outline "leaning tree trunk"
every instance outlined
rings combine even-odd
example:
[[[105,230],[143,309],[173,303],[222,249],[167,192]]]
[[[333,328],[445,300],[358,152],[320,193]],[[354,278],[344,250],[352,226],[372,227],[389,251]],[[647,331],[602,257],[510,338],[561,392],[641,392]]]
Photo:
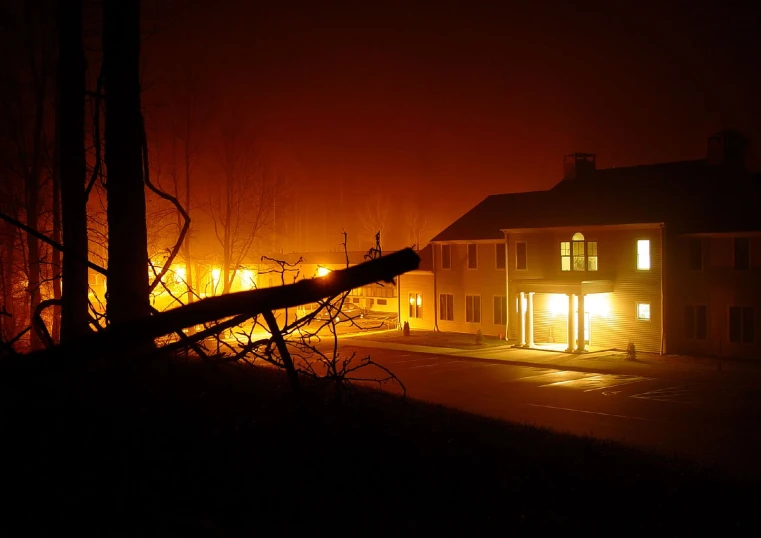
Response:
[[[107,314],[110,324],[122,324],[150,314],[145,195],[144,191],[142,129],[139,70],[140,45],[140,0],[103,0],[103,68],[106,115],[105,124],[105,160],[107,171],[107,217],[109,233],[108,254],[108,287]]]
[[[63,259],[63,274],[61,336],[62,341],[72,340],[84,335],[89,331],[88,292],[88,269],[86,264],[88,256],[87,215],[87,196],[85,191],[86,167],[84,144],[85,89],[86,65],[83,48],[82,20],[83,0],[59,0],[58,11],[59,43],[57,129],[57,135],[62,212],[63,242],[66,249]]]

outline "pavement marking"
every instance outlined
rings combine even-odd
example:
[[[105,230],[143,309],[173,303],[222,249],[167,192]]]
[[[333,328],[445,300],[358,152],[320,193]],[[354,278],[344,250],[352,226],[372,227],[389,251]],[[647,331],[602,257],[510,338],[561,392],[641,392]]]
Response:
[[[584,390],[584,392],[590,392],[649,380],[653,378],[629,375],[605,374],[591,375],[577,379],[564,380],[541,385],[540,388],[551,387],[564,387]]]
[[[632,398],[652,400],[669,402],[686,403],[693,402],[699,399],[700,394],[704,394],[706,389],[712,389],[708,383],[696,383],[692,384],[678,385],[657,389],[643,393],[632,395]]]
[[[563,370],[559,371],[558,370],[542,369],[544,373],[525,376],[516,378],[516,381],[528,382],[537,381],[541,383],[543,378],[544,379],[551,382],[556,382],[553,380],[560,380],[560,381],[577,379],[591,376],[596,374]]]
[[[439,362],[431,364],[414,366],[409,367],[408,369],[413,369],[428,368],[440,366],[448,364],[450,364],[461,363],[465,361],[453,360],[455,361]],[[449,371],[451,370],[446,370]]]
[[[411,362],[428,361],[442,358],[443,357],[435,356],[428,356],[424,357],[399,361],[395,361],[390,363],[391,364],[401,364]]]
[[[529,403],[525,405],[536,407],[559,410],[578,413],[589,414],[619,418],[649,422],[666,422],[664,421],[640,417],[599,412],[569,408]]]

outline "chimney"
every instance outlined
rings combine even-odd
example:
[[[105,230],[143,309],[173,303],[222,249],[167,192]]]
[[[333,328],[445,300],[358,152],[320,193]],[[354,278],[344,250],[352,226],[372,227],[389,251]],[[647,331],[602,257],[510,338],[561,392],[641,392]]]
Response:
[[[709,165],[714,166],[723,165],[738,169],[745,169],[745,160],[748,143],[748,139],[738,131],[729,129],[722,131],[708,138],[706,160]]]
[[[573,153],[564,157],[564,179],[583,179],[592,175],[596,169],[596,155],[587,153]]]

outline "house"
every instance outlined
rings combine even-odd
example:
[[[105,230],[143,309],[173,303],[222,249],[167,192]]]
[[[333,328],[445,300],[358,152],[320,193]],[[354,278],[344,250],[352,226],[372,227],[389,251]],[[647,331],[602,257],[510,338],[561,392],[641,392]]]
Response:
[[[736,131],[724,131],[708,139],[706,158],[698,160],[597,170],[595,155],[578,153],[565,157],[563,179],[550,190],[489,196],[433,238],[430,283],[416,300],[433,309],[433,315],[418,321],[412,310],[402,309],[400,322],[429,329],[501,336],[527,347],[548,346],[578,352],[593,349],[626,349],[630,342],[641,352],[698,353],[744,357],[761,357],[761,210],[761,175],[748,172],[743,161],[748,141]],[[413,293],[402,277],[401,295]]]

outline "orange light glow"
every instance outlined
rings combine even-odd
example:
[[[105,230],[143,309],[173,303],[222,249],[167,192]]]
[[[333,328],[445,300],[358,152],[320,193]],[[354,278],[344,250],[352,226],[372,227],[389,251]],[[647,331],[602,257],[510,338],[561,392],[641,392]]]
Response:
[[[323,277],[327,275],[331,272],[331,270],[325,267],[319,266],[317,269],[316,273],[318,277]]]
[[[550,313],[554,316],[562,315],[567,314],[568,310],[568,296],[561,294],[550,294],[549,299],[549,307]]]

